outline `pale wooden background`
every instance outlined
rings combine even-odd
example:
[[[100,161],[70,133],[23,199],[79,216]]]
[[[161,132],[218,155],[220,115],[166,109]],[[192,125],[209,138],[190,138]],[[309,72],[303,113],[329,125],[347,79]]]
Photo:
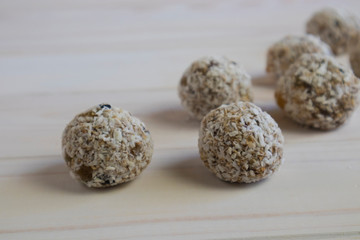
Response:
[[[150,1],[21,0],[1,0],[0,5],[0,214],[0,239],[232,239],[360,239],[360,109],[347,124],[336,131],[322,132],[303,129],[285,118],[274,102],[272,81],[264,73],[265,53],[268,46],[287,34],[302,34],[306,20],[314,11],[326,5],[340,6],[360,13],[360,1],[302,1],[298,0],[256,1],[168,1],[164,0]],[[256,103],[268,111],[278,122],[286,138],[285,151],[286,161],[279,173],[266,181],[249,185],[229,184],[219,181],[202,166],[197,150],[198,122],[190,119],[180,106],[176,91],[177,82],[185,68],[196,58],[211,54],[225,55],[242,63],[254,78]],[[155,152],[151,164],[136,181],[107,190],[90,190],[71,179],[60,154],[60,137],[63,129],[76,113],[101,102],[107,102],[130,111],[148,124],[155,142]],[[340,59],[348,65],[346,56]]]

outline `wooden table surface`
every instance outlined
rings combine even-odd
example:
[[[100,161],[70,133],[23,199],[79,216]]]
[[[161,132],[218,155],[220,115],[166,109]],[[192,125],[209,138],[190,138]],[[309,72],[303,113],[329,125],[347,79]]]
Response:
[[[264,72],[266,50],[273,42],[288,34],[303,34],[306,21],[313,12],[327,5],[342,7],[360,13],[360,1],[249,0],[245,1],[177,1],[53,0],[1,0],[0,8],[0,239],[247,239],[360,239],[360,109],[356,112],[348,123],[335,131],[325,132],[304,129],[285,117],[275,104],[273,96],[274,83]],[[185,68],[194,60],[202,56],[211,54],[225,55],[242,63],[254,79],[255,103],[271,114],[279,124],[285,137],[285,162],[279,172],[267,180],[254,184],[231,184],[219,181],[201,163],[197,148],[199,122],[190,119],[181,106],[176,91],[177,84]],[[148,168],[133,182],[105,190],[88,189],[71,178],[61,155],[61,135],[65,126],[77,113],[101,102],[108,102],[131,112],[147,124],[155,142],[154,156]],[[348,65],[347,55],[339,60]]]

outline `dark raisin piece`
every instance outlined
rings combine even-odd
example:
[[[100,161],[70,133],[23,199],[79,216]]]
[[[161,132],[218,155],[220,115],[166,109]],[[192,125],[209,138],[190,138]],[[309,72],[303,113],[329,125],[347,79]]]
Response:
[[[99,105],[101,109],[106,108],[111,109],[111,105],[109,104],[101,104]]]
[[[211,60],[209,65],[207,66],[210,68],[214,66],[219,66],[219,63],[213,60]]]
[[[80,178],[82,181],[87,182],[91,180],[92,180],[92,176],[93,170],[92,168],[88,166],[82,165],[78,171],[76,171],[76,173]]]

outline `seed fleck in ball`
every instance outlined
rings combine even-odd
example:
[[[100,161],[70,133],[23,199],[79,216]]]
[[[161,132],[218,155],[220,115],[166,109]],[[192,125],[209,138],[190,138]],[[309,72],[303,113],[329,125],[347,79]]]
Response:
[[[266,71],[270,73],[274,73],[278,77],[282,76],[292,63],[294,63],[302,54],[307,53],[319,53],[327,55],[332,55],[330,48],[327,44],[323,42],[317,37],[308,34],[303,36],[295,36],[291,35],[287,36],[274,44],[270,47],[267,53],[267,62]]]
[[[62,150],[65,161],[70,170],[71,175],[84,184],[89,187],[99,188],[112,186],[133,180],[136,177],[145,169],[150,162],[153,151],[153,142],[150,134],[143,122],[133,116],[127,111],[114,107],[109,104],[101,104],[77,115],[66,127],[63,133],[62,142]]]
[[[226,181],[230,182],[249,183],[258,181],[268,177],[278,170],[283,161],[283,144],[284,140],[280,129],[277,124],[271,116],[252,103],[246,102],[238,102],[227,105],[223,105],[209,113],[202,119],[198,143],[200,156],[206,167],[220,179]]]
[[[198,119],[202,119],[209,111],[225,104],[238,101],[252,101],[253,97],[251,86],[251,78],[239,64],[224,57],[204,57],[192,63],[190,67],[184,73],[179,84],[178,91],[182,104],[189,114]]]
[[[336,128],[343,124],[357,107],[360,91],[360,83],[358,78],[348,69],[337,62],[334,58],[318,54],[304,54],[293,64],[290,67],[283,77],[279,80],[275,94],[276,99],[278,104],[290,118],[302,125],[323,130],[328,130]]]

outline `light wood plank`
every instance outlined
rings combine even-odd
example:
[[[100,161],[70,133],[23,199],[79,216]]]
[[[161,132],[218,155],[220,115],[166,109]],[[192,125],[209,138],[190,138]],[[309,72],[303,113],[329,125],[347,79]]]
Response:
[[[191,1],[179,2],[156,1],[156,3],[104,1],[76,1],[57,1],[50,4],[45,1],[2,1],[0,8],[3,12],[0,24],[0,70],[2,74],[0,84],[0,95],[22,93],[43,93],[90,90],[94,91],[148,88],[167,88],[176,86],[181,74],[191,61],[204,55],[215,54],[224,54],[239,61],[253,74],[263,73],[265,62],[265,53],[268,46],[287,34],[302,34],[304,27],[304,23],[314,10],[327,5],[338,5],[352,9],[360,9],[360,2],[356,1],[317,1],[308,2],[298,1],[201,1],[195,4]]]
[[[171,235],[193,235],[203,239],[202,233],[207,229],[218,233],[217,237],[224,236],[254,236],[299,233],[316,233],[345,231],[356,231],[359,227],[359,222],[354,221],[360,213],[358,198],[360,192],[359,177],[360,163],[357,158],[340,159],[336,161],[318,161],[319,153],[307,158],[300,156],[295,146],[286,148],[287,161],[277,175],[265,181],[251,185],[230,184],[219,181],[202,166],[196,149],[191,150],[167,150],[159,151],[155,154],[153,162],[140,178],[133,182],[117,188],[99,191],[87,189],[70,178],[60,156],[28,159],[16,159],[17,165],[10,160],[1,160],[1,170],[14,165],[10,175],[0,174],[0,193],[4,204],[10,204],[14,207],[2,210],[0,233],[29,234],[37,239],[59,232],[59,239],[65,236],[61,232],[69,231],[82,237],[91,232],[90,240],[101,238],[102,231],[111,230],[110,235],[123,233],[125,237],[131,238],[140,229],[146,229],[150,236],[162,238]],[[347,176],[338,176],[345,171]],[[36,222],[32,221],[35,216]]]

